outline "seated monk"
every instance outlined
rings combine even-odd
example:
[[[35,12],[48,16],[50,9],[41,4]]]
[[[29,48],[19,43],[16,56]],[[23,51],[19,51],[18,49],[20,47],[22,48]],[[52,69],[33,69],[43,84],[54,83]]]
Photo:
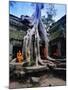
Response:
[[[19,49],[19,52],[17,52],[17,62],[22,63],[23,59],[23,55]]]

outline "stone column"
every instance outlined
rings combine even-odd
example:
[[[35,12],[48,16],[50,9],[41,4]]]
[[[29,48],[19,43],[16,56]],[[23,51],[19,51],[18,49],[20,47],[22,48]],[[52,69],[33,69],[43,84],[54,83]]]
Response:
[[[62,43],[58,42],[58,52],[59,54],[57,55],[61,56],[61,44]]]
[[[9,60],[12,60],[12,56],[13,46],[10,42],[9,47]]]
[[[44,58],[47,59],[48,53],[48,48],[46,46],[44,49]]]

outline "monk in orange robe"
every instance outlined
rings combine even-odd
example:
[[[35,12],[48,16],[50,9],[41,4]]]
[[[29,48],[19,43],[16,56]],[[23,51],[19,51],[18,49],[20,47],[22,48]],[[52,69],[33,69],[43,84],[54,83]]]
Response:
[[[17,61],[20,63],[24,62],[23,61],[23,55],[19,49],[19,52],[17,52]]]

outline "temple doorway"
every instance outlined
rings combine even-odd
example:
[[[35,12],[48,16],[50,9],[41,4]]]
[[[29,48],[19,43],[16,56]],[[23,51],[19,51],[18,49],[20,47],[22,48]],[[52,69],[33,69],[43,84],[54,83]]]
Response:
[[[58,58],[60,55],[59,48],[58,50],[58,45],[57,44],[52,46],[51,46],[50,50],[51,48],[51,57],[56,58]]]
[[[22,53],[22,46],[18,45],[14,45],[16,46],[13,46],[13,59],[16,58],[17,52],[20,50]]]

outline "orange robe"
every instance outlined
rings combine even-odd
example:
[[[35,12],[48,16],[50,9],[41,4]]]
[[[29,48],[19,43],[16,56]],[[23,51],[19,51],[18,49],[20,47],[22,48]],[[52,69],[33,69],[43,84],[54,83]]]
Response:
[[[17,61],[20,63],[22,63],[23,59],[23,54],[20,52],[18,52],[17,55]]]

